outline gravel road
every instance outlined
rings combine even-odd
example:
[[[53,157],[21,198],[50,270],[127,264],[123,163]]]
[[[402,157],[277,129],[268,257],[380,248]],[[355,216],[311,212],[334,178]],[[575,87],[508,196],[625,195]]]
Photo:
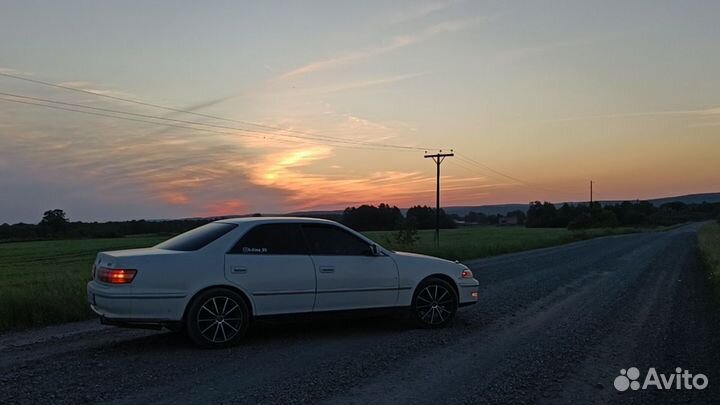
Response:
[[[575,403],[720,403],[720,318],[710,299],[707,281],[697,262],[695,236],[699,223],[668,231],[607,237],[561,246],[468,262],[481,284],[479,304],[461,310],[452,328],[430,331],[411,329],[394,317],[318,321],[256,325],[242,345],[231,349],[211,351],[194,349],[183,337],[172,333],[108,328],[93,322],[82,322],[0,336],[0,404],[77,404],[88,403],[133,404],[145,403],[284,404],[316,403],[333,404],[444,404],[529,403],[552,404]],[[612,386],[621,369],[637,366],[643,377],[650,366],[668,375],[677,367],[708,376],[709,384],[705,390],[643,390],[619,392]]]

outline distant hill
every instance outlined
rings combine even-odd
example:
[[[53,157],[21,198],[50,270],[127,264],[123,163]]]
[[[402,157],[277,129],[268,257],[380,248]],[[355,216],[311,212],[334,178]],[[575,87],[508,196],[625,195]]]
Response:
[[[463,217],[468,213],[472,211],[489,215],[505,215],[509,212],[517,210],[527,211],[529,204],[512,203],[508,204],[479,205],[475,206],[453,206],[443,207],[446,213],[453,214]],[[657,206],[670,202],[682,202],[687,204],[707,202],[710,203],[720,202],[720,192],[716,193],[709,193],[693,194],[652,199],[648,201]],[[301,216],[312,217],[312,216],[335,219],[339,219],[342,215],[344,210],[316,210],[314,211],[300,211],[283,214],[274,214],[264,213],[263,216]],[[633,200],[601,200],[600,203],[604,205],[620,203],[624,201],[635,201]],[[235,217],[246,217],[252,215],[229,215],[213,218],[211,219],[219,219]],[[586,203],[586,201],[579,201],[577,202],[567,202],[571,204]],[[186,218],[187,219],[207,220],[211,218]],[[408,208],[401,208],[404,216]],[[557,206],[561,205],[565,202],[558,202]]]
[[[464,206],[456,206],[444,207],[445,212],[451,215],[454,214],[463,217],[470,212],[482,213],[486,215],[505,215],[509,212],[519,210],[526,212],[529,204],[498,204],[496,205]]]
[[[670,202],[682,202],[687,204],[707,202],[708,203],[715,203],[720,202],[720,193],[701,193],[699,194],[692,194],[673,197],[667,197],[648,200],[654,205],[658,206]]]
[[[335,210],[313,211],[302,211],[292,212],[285,214],[278,214],[281,216],[303,216],[301,217],[317,216],[321,217],[334,216],[343,215],[344,209],[342,210]],[[266,215],[269,216],[271,215]]]
[[[477,212],[481,212],[487,215],[493,215],[500,214],[504,215],[509,212],[516,210],[526,211],[529,204],[500,204],[498,205],[464,206],[455,206],[443,207],[444,211],[449,214],[456,214],[462,217],[463,216],[472,211]],[[328,217],[341,216],[344,210],[330,210],[326,211],[303,211],[284,214],[290,216],[313,216]],[[407,208],[399,208],[404,216],[407,212]]]
[[[456,206],[444,207],[445,211],[450,214],[456,214],[462,217],[472,211],[482,213],[488,215],[495,215],[499,214],[504,215],[511,211],[520,210],[526,212],[529,204],[501,204],[497,205],[463,206]],[[657,206],[672,202],[682,202],[688,204],[698,204],[703,202],[712,203],[720,202],[720,193],[702,193],[700,194],[693,194],[653,199],[646,200]],[[633,200],[601,200],[600,203],[606,205],[620,203],[624,201],[635,201]],[[586,203],[586,201],[578,202],[567,202],[571,204]],[[556,203],[557,207],[565,203],[564,202]]]

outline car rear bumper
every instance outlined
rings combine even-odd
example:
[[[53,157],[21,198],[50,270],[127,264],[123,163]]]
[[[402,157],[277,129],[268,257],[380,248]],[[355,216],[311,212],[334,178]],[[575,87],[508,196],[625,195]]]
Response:
[[[139,293],[133,290],[128,286],[109,286],[92,280],[87,286],[87,296],[88,302],[93,312],[100,316],[103,323],[124,326],[132,326],[136,324],[166,324],[172,322],[179,322],[183,317],[186,295],[181,293]]]
[[[115,318],[130,318],[133,314],[133,306],[131,290],[128,286],[119,287],[115,286],[111,287],[107,287],[95,281],[92,281],[87,284],[87,298],[91,308],[95,313],[102,317]]]

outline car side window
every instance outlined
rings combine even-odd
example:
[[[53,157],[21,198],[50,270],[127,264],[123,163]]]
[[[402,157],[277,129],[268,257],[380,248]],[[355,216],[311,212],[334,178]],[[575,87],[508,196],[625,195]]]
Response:
[[[254,227],[249,230],[245,234],[228,253],[231,254],[288,255],[305,255],[309,253],[299,224],[262,224]]]
[[[183,251],[195,251],[200,249],[211,243],[232,230],[238,226],[230,223],[212,222],[183,233],[165,241],[155,246],[155,248],[168,250]]]
[[[321,224],[303,224],[302,227],[310,249],[310,253],[316,255],[338,255],[361,256],[368,255],[370,250],[368,243],[347,231],[336,226]]]

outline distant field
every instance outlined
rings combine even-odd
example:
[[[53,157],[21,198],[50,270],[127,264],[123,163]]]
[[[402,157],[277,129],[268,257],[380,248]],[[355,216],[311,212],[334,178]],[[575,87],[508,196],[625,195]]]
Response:
[[[701,257],[714,285],[717,299],[720,303],[720,223],[714,223],[703,227],[698,234],[698,240]]]
[[[85,285],[89,279],[92,263],[98,251],[126,249],[152,246],[167,237],[142,236],[108,239],[69,240],[0,243],[0,330],[58,323],[87,318],[92,315],[86,303]],[[461,260],[555,245],[602,235],[632,232],[632,228],[618,228],[611,230],[591,230],[578,233],[562,229],[531,229],[519,227],[476,227],[441,231],[441,248],[434,247],[432,231],[419,231],[420,240],[412,246],[402,247],[394,243],[395,232],[369,232],[367,235],[385,247]]]
[[[453,260],[465,260],[550,246],[601,236],[637,232],[634,228],[595,229],[580,231],[572,231],[562,228],[543,228],[501,227],[489,226],[487,227],[472,227],[444,230],[440,231],[440,246],[436,247],[434,241],[434,231],[430,230],[418,231],[419,240],[413,246],[403,246],[397,243],[394,237],[397,232],[366,232],[367,236],[384,246],[392,249],[432,255]]]
[[[92,264],[98,251],[145,247],[154,245],[164,238],[152,237],[126,237],[128,238],[48,241],[6,243],[0,244],[0,330],[12,328],[65,322],[89,317],[91,313],[86,302],[85,284],[89,281]]]

